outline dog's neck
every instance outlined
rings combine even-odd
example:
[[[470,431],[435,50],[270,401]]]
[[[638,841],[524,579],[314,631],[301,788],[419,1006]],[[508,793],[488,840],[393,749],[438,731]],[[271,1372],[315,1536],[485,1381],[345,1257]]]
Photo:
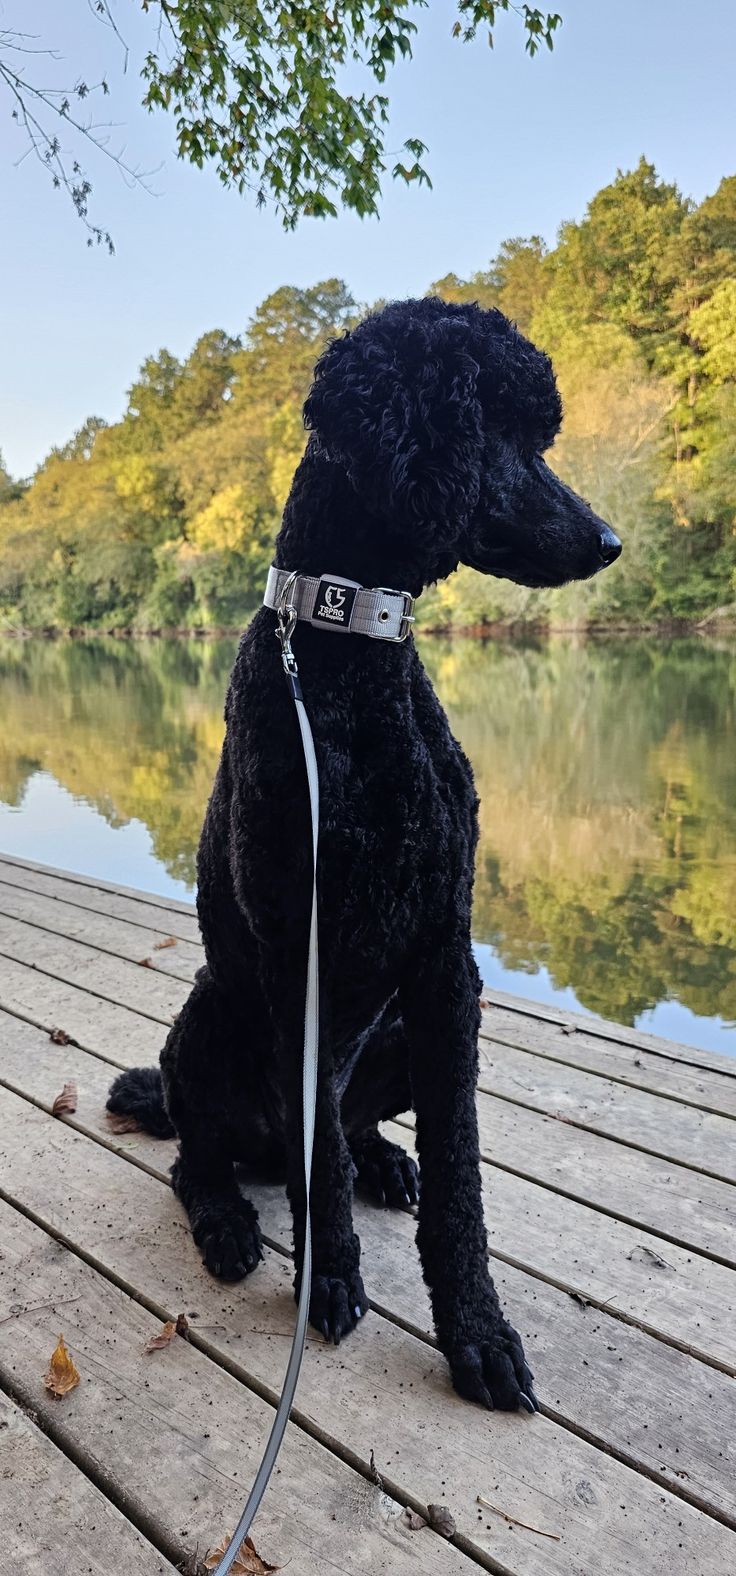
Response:
[[[418,596],[429,581],[452,571],[456,564],[424,566],[410,550],[411,543],[402,551],[401,537],[391,529],[389,522],[370,510],[354,488],[343,465],[325,454],[313,438],[296,473],[276,542],[275,561],[279,568],[315,576],[340,575],[366,586],[384,586]]]

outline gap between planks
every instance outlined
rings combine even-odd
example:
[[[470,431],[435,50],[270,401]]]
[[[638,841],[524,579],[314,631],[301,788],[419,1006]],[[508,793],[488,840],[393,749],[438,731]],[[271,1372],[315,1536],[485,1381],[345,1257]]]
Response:
[[[572,1036],[582,1034],[612,1042],[617,1045],[633,1049],[643,1050],[667,1060],[677,1061],[694,1068],[736,1079],[736,1060],[721,1053],[709,1051],[632,1029],[624,1025],[618,1025],[598,1017],[557,1008],[550,1004],[540,1004],[483,985],[483,1002],[492,1009],[498,1008],[523,1017],[564,1029]]]
[[[55,877],[57,879],[115,895],[127,896],[155,907],[170,910],[189,915],[196,915],[196,906],[194,902],[127,886],[119,883],[109,883],[100,878],[87,876],[85,874],[50,866],[25,858],[1,852],[0,861],[13,867]]]
[[[522,1051],[528,1055],[636,1089],[715,1115],[736,1118],[736,1091],[730,1082],[713,1086],[710,1096],[705,1092],[712,1087],[702,1080],[710,1077],[710,1069],[692,1068],[683,1063],[660,1060],[654,1072],[638,1059],[628,1061],[617,1053],[626,1050],[612,1041],[591,1047],[583,1043],[583,1036],[566,1038],[560,1043],[534,1039],[535,1023],[512,1036],[511,1030],[495,1021],[487,1022],[488,1015],[484,1012],[479,1035],[480,1042]],[[569,1049],[574,1042],[576,1046],[576,1060]],[[724,1106],[724,1090],[730,1104]],[[561,1029],[560,1024],[547,1027]],[[639,1056],[650,1054],[640,1051]]]

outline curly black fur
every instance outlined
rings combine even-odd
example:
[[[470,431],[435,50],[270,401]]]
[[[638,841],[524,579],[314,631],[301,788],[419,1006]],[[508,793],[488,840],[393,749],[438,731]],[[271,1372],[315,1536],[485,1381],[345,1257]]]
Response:
[[[491,1407],[536,1406],[520,1340],[503,1316],[488,1269],[475,1106],[480,983],[469,940],[477,802],[470,765],[452,735],[411,640],[400,646],[298,626],[293,639],[320,767],[320,1074],[312,1199],[314,1258],[310,1319],[337,1342],[367,1309],[351,1207],[354,1183],[379,1201],[406,1208],[418,1199],[418,1244],[439,1340],[458,1392]],[[429,299],[391,304],[325,350],[304,410],[311,437],[293,483],[275,553],[280,567],[418,592],[461,562],[531,585],[554,584],[594,573],[621,550],[611,531],[547,467],[542,456],[558,429],[562,411],[550,362],[499,313]],[[305,1232],[300,1079],[311,874],[309,809],[297,719],[283,676],[272,612],[260,610],[241,640],[226,701],[226,739],[199,846],[198,909],[207,960],[161,1054],[162,1087],[139,1069],[118,1078],[109,1102],[161,1132],[169,1119],[181,1139],[173,1179],[208,1267],[229,1279],[249,1272],[261,1256],[256,1214],[235,1184],[235,1162],[284,1159],[299,1264]],[[378,1134],[378,1123],[414,1108],[421,1176],[406,1155]]]

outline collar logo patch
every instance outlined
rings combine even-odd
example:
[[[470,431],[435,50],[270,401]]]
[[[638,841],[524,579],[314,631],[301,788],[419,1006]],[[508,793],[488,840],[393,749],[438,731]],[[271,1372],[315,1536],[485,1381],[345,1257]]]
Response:
[[[356,595],[356,589],[323,579],[319,585],[312,614],[312,621],[344,629],[349,629]]]

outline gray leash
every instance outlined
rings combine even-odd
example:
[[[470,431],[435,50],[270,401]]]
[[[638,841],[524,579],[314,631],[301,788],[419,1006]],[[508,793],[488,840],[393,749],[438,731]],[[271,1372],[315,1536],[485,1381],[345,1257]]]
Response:
[[[303,700],[296,661],[290,643],[298,614],[290,596],[297,576],[293,574],[282,588],[277,609],[278,637],[281,643],[283,667],[296,708],[305,759],[311,808],[313,859],[313,880],[304,1028],[303,1071],[303,1129],[306,1205],[304,1250],[300,1291],[294,1335],[282,1392],[263,1456],[238,1525],[222,1558],[215,1569],[214,1576],[227,1576],[258,1510],[278,1456],[294,1398],[303,1356],[310,1300],[312,1251],[310,1205],[310,1187],[315,1120],[319,1041],[317,866],[319,815],[319,790],[317,765],[312,732]]]

